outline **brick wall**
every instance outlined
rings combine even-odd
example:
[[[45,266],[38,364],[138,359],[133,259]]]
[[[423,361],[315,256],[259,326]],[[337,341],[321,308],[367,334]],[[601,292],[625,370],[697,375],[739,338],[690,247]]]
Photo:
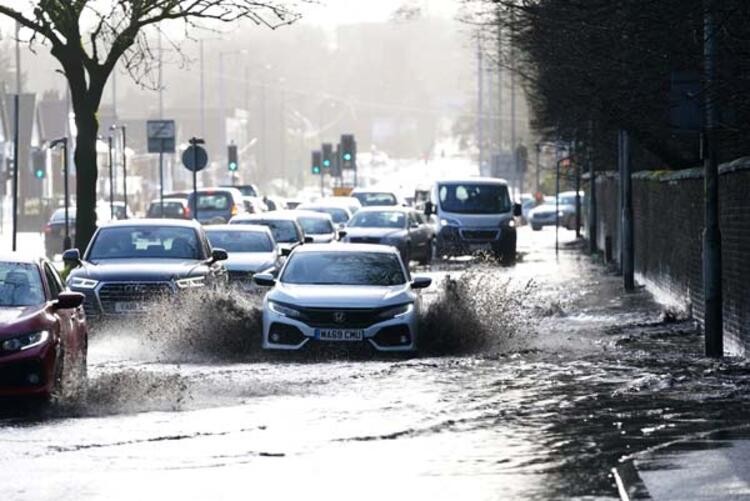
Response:
[[[686,308],[699,320],[703,319],[702,262],[702,233],[704,224],[703,179],[701,168],[674,172],[639,172],[633,175],[633,191],[635,268],[638,279],[662,298]],[[750,157],[720,166],[720,218],[722,237],[723,282],[725,347],[734,353],[746,355],[750,353]],[[618,180],[615,174],[598,175],[596,185],[598,206],[597,210],[598,248],[604,253],[606,236],[611,236],[614,260],[619,262]]]

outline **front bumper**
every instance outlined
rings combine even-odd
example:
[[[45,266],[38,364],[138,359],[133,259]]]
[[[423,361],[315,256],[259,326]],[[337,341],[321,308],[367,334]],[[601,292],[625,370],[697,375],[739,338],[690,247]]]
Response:
[[[92,289],[87,289],[71,287],[73,291],[83,293],[85,297],[83,306],[88,320],[97,320],[107,318],[123,318],[145,314],[148,310],[148,304],[161,299],[166,296],[176,295],[177,290],[173,282],[159,281],[151,282],[102,282]]]
[[[57,353],[57,346],[52,340],[44,344],[27,350],[5,355],[0,355],[0,397],[39,396],[46,396],[51,394],[54,388],[54,381],[56,369]]]
[[[503,239],[516,229],[511,228],[497,227],[471,227],[443,226],[437,234],[437,243],[440,254],[447,255],[464,255],[475,250],[484,249],[493,249],[499,246]]]
[[[352,346],[358,348],[365,346],[379,352],[414,352],[417,348],[418,319],[416,307],[405,315],[375,323],[366,327],[350,327],[345,324],[341,325],[324,325],[312,326],[302,321],[275,313],[264,304],[263,321],[263,349],[270,350],[297,351],[320,344],[342,347]],[[322,328],[363,330],[363,341],[326,341],[320,340],[317,332]]]

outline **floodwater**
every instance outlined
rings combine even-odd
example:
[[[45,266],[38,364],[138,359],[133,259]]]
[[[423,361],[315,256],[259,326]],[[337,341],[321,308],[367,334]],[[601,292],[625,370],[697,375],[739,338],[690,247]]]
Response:
[[[645,291],[620,296],[620,279],[565,244],[556,258],[552,230],[532,232],[522,228],[518,239],[523,260],[510,269],[472,260],[452,261],[427,270],[436,284],[425,292],[422,351],[419,357],[390,359],[270,357],[258,351],[258,298],[205,297],[192,300],[175,314],[174,305],[164,304],[146,324],[105,328],[91,338],[88,394],[42,411],[0,410],[0,482],[3,500],[88,499],[365,499],[496,500],[505,499],[616,498],[616,491],[610,470],[622,457],[664,442],[706,430],[743,423],[750,409],[750,366],[739,360],[710,361],[700,356],[702,341],[692,323],[664,313]]]

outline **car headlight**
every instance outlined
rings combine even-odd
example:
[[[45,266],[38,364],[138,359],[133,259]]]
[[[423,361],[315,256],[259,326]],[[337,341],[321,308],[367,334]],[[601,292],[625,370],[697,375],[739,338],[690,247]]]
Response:
[[[511,218],[501,223],[501,226],[504,226],[510,228],[515,228],[516,224],[515,220]]]
[[[196,277],[192,277],[181,279],[175,280],[175,284],[178,288],[182,289],[197,288],[205,286],[205,276],[198,276]]]
[[[269,309],[276,314],[292,318],[301,318],[302,316],[301,312],[291,307],[284,305],[280,303],[268,300],[268,305]]]
[[[5,352],[16,352],[25,350],[44,344],[49,338],[49,331],[40,331],[22,335],[3,340],[0,344],[0,351]]]
[[[563,211],[559,211],[558,214],[558,216],[562,217],[563,215],[564,217],[564,213]]]
[[[382,319],[399,318],[406,316],[414,310],[414,303],[408,303],[400,305],[385,310],[377,316]]]
[[[457,220],[450,218],[444,218],[440,220],[441,227],[442,226],[460,226],[459,222]]]
[[[69,285],[71,288],[88,289],[94,289],[99,283],[99,281],[82,277],[72,277],[69,281]]]

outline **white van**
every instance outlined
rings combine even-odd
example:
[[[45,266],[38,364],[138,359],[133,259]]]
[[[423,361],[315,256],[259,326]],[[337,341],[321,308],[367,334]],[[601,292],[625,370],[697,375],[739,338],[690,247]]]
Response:
[[[521,206],[512,202],[506,180],[495,178],[470,177],[464,178],[438,181],[433,185],[430,196],[430,201],[426,203],[425,214],[437,216],[437,229],[436,256],[451,256],[464,255],[483,248],[493,251],[501,259],[503,264],[513,264],[516,258],[516,217],[521,215]]]

